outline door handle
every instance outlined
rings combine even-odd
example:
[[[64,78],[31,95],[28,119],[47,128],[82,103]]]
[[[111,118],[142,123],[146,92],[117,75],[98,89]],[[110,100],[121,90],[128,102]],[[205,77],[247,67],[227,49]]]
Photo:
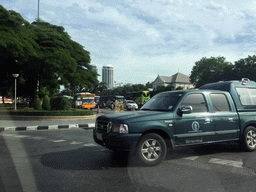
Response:
[[[207,118],[206,117],[205,122],[206,122],[210,123],[212,120],[213,119]]]

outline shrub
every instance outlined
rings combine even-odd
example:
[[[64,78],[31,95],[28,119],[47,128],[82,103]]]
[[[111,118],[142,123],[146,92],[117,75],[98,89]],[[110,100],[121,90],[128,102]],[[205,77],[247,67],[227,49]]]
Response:
[[[48,96],[46,94],[43,99],[42,108],[45,110],[50,110],[51,106],[50,108],[50,100]]]
[[[71,106],[69,99],[65,97],[61,97],[62,96],[58,97],[55,97],[51,98],[50,103],[51,109],[54,110],[68,110],[72,107]]]
[[[36,110],[40,110],[41,108],[41,100],[38,98],[36,98],[34,104],[34,109]]]

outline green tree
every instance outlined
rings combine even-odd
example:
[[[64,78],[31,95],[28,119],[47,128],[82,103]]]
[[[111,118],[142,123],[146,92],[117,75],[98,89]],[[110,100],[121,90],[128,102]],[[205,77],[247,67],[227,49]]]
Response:
[[[104,82],[100,82],[97,89],[100,96],[102,96],[106,94],[107,90],[107,84]]]
[[[190,81],[197,87],[199,87],[204,84],[223,80],[228,80],[232,79],[230,71],[232,71],[233,67],[233,66],[230,62],[226,62],[224,57],[214,57],[208,58],[204,57],[199,61],[195,62],[195,65],[192,70],[190,77]]]
[[[40,48],[38,55],[36,68],[39,87],[46,87],[50,91],[51,95],[59,89],[59,85],[63,85],[67,88],[71,89],[76,92],[78,90],[82,90],[85,86],[89,87],[98,82],[96,72],[92,71],[92,67],[90,64],[90,56],[88,51],[84,50],[84,47],[72,40],[62,26],[58,26],[50,24],[46,22],[37,21],[32,23],[34,32],[38,36],[37,43],[39,44]]]
[[[18,96],[22,94],[23,89],[22,88],[25,82],[24,75],[24,69],[26,69],[26,65],[28,61],[32,58],[37,56],[37,51],[38,46],[35,40],[37,39],[36,35],[30,29],[30,25],[27,21],[22,18],[20,14],[12,10],[8,11],[0,4],[0,65],[2,69],[0,72],[0,87],[4,87],[8,89],[3,89],[0,93],[1,95],[5,95],[9,92],[14,92],[14,79],[12,75],[14,73],[21,74],[17,80],[18,88]]]
[[[59,91],[60,85],[63,85],[67,88],[72,88],[72,90],[84,89],[84,87],[93,87],[93,85],[98,83],[96,72],[93,72],[90,63],[90,53],[84,49],[84,47],[72,40],[62,26],[58,26],[37,20],[31,24],[22,18],[20,14],[12,10],[8,11],[2,6],[0,4],[0,63],[2,68],[5,68],[0,73],[0,95],[6,95],[13,91],[14,83],[13,73],[21,74],[17,80],[18,86],[18,96],[29,96],[33,98],[39,97],[41,98],[46,94],[52,95]]]
[[[256,57],[255,55],[251,56],[249,55],[247,58],[241,59],[237,61],[235,61],[234,68],[232,72],[233,76],[233,79],[238,80],[242,79],[243,78],[249,78],[251,80],[256,81],[256,75],[255,77],[256,71]]]
[[[152,87],[152,82],[150,83],[151,82],[147,82],[145,86],[148,88],[152,88],[153,86]]]
[[[151,92],[150,91],[150,96],[151,98],[155,95],[161,92],[168,91],[173,91],[174,89],[174,87],[170,85],[166,86],[160,85],[162,86],[157,86],[157,89]]]
[[[45,110],[50,110],[50,100],[48,96],[46,94],[43,99],[42,108]]]
[[[36,98],[34,104],[34,109],[36,110],[40,110],[42,108],[41,101],[39,98]]]

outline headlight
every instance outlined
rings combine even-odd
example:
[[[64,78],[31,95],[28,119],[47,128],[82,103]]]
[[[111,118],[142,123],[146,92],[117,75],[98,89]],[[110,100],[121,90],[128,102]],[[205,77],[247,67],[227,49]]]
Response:
[[[112,126],[112,132],[121,133],[128,133],[129,132],[128,125],[124,124],[119,124],[113,123]]]

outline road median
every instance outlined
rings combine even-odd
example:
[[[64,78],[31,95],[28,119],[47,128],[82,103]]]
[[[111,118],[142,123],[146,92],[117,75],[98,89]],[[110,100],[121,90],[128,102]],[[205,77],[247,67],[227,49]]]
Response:
[[[44,130],[61,129],[77,129],[75,128],[84,129],[91,129],[95,127],[95,123],[88,123],[86,124],[76,124],[60,125],[56,125],[38,126],[27,126],[9,127],[0,127],[0,131],[27,131],[40,130]]]
[[[86,120],[95,119],[96,117],[96,115],[92,115],[78,116],[27,116],[11,115],[0,115],[0,120],[22,120],[26,121],[31,120],[39,120],[37,121],[44,120]]]

